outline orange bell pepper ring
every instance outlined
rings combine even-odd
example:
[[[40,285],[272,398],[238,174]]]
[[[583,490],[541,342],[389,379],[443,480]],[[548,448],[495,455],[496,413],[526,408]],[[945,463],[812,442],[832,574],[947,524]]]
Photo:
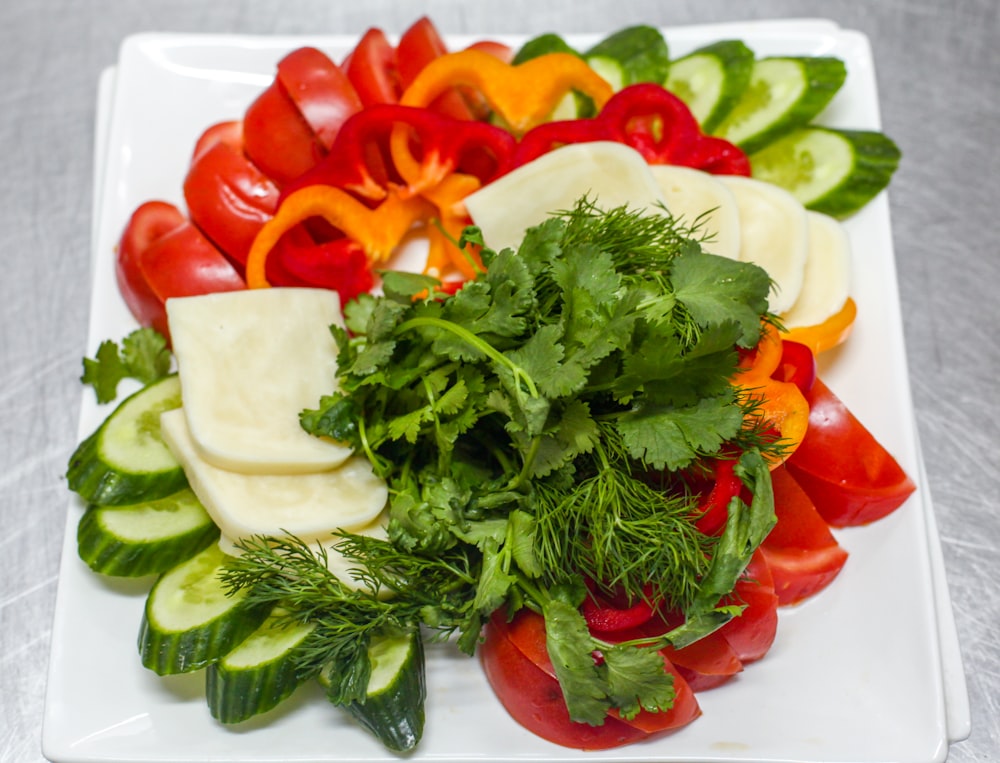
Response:
[[[428,64],[404,92],[400,101],[402,105],[426,107],[443,93],[457,86],[478,90],[515,133],[520,134],[547,120],[562,98],[571,91],[578,91],[590,97],[599,111],[614,92],[612,86],[589,67],[583,59],[570,53],[552,53],[536,57],[518,65],[511,65],[481,50],[468,49],[439,57]]]
[[[313,217],[320,217],[358,243],[372,262],[384,262],[390,257],[403,238],[416,223],[431,216],[434,210],[426,200],[418,196],[403,198],[394,190],[390,190],[385,199],[376,208],[370,208],[342,189],[333,186],[315,185],[298,189],[284,199],[273,217],[264,224],[253,241],[246,264],[246,279],[248,288],[265,288],[270,286],[266,274],[266,259],[281,237],[296,226]]]
[[[852,298],[848,297],[840,310],[832,316],[821,323],[810,326],[791,328],[784,335],[785,339],[806,345],[817,355],[840,344],[846,340],[850,334],[857,314],[856,304]]]
[[[766,321],[762,322],[761,335],[757,345],[752,351],[743,354],[736,374],[732,380],[733,384],[744,386],[755,386],[753,382],[762,383],[771,377],[780,364],[782,353],[782,338],[776,325]]]

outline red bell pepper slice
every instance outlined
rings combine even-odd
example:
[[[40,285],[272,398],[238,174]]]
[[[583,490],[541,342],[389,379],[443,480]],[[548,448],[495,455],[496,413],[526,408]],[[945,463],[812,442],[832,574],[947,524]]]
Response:
[[[916,490],[916,485],[893,457],[820,379],[816,379],[807,396],[810,408],[807,432],[798,448],[786,463],[788,470],[808,495],[825,521],[836,528],[867,524],[882,518],[898,508]]]

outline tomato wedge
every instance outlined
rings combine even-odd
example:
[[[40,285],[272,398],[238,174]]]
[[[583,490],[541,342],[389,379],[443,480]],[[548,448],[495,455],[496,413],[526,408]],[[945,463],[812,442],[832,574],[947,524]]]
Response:
[[[245,264],[250,247],[263,224],[273,216],[278,204],[279,190],[275,183],[250,161],[242,150],[242,130],[239,122],[230,122],[210,128],[199,142],[183,185],[184,196],[191,220],[227,255],[239,264]]]
[[[899,507],[916,489],[915,484],[894,458],[821,380],[817,379],[807,396],[810,408],[808,428],[806,435],[796,451],[786,462],[788,470],[812,501],[821,516],[830,526],[841,527],[867,524],[887,515]]]
[[[570,748],[586,750],[600,750],[631,744],[647,737],[648,732],[609,716],[601,727],[571,721],[557,680],[544,671],[515,646],[508,636],[502,619],[494,617],[485,627],[485,638],[478,650],[485,674],[499,701],[515,721],[534,734],[555,744]]]
[[[664,666],[674,677],[675,702],[670,711],[654,713],[642,711],[634,718],[626,720],[612,713],[600,728],[570,721],[546,646],[544,618],[538,614],[524,608],[508,623],[503,612],[495,613],[485,628],[486,638],[504,640],[548,681],[528,672],[519,676],[521,680],[533,679],[533,684],[526,693],[530,699],[547,692],[555,697],[562,711],[540,717],[527,713],[518,698],[521,684],[501,674],[512,671],[512,667],[497,663],[496,656],[483,651],[483,663],[491,682],[501,701],[515,719],[540,736],[562,745],[584,749],[604,749],[621,745],[649,735],[663,733],[683,726],[697,718],[701,712],[693,691],[677,668],[664,655]],[[622,733],[621,724],[643,732],[637,737],[630,735],[628,741],[621,741]],[[528,699],[528,708],[532,707],[533,700]]]
[[[248,107],[243,117],[244,150],[251,161],[279,186],[293,180],[314,166],[324,152],[323,146],[277,77]]]
[[[363,108],[362,101],[346,73],[324,53],[316,48],[307,46],[296,49],[283,58],[277,65],[277,79],[303,118],[325,150],[329,150],[343,122]]]
[[[116,274],[120,289],[127,305],[141,325],[153,327],[169,341],[165,304],[170,297],[191,296],[246,288],[244,281],[223,254],[173,205],[160,201],[145,202],[136,209],[125,229],[119,243]]]
[[[731,597],[731,603],[746,604],[745,608],[740,616],[733,619],[717,631],[727,640],[743,665],[763,658],[772,645],[776,635],[778,618],[777,614],[778,598],[775,593],[774,582],[770,569],[761,551],[757,549],[754,553],[744,575],[737,583]]]
[[[839,573],[846,562],[848,555],[838,542],[806,493],[783,465],[771,471],[777,523],[760,548],[773,577],[775,591],[780,606],[794,604],[813,596],[831,583]]]
[[[369,28],[342,64],[342,68],[353,85],[364,107],[381,103],[394,103],[398,101],[401,89],[396,61],[396,53],[383,30],[376,28]]]

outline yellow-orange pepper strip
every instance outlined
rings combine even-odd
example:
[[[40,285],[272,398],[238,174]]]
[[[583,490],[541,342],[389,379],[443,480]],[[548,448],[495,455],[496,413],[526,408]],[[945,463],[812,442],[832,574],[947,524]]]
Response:
[[[838,345],[845,341],[850,334],[857,314],[856,304],[852,298],[848,297],[843,307],[831,317],[819,324],[791,329],[784,334],[784,339],[806,345],[817,355]]]
[[[790,456],[802,441],[808,427],[810,405],[796,384],[771,377],[781,363],[783,338],[777,326],[769,322],[762,322],[762,333],[755,351],[747,357],[749,364],[740,367],[731,380],[733,385],[743,388],[745,393],[757,403],[756,414],[779,432],[783,447],[782,457],[770,460],[769,466],[773,469]]]
[[[246,265],[246,280],[249,288],[264,288],[270,286],[266,276],[266,262],[268,256],[281,237],[297,225],[313,217],[321,217],[360,245],[373,263],[387,260],[413,225],[420,220],[428,218],[433,212],[431,205],[419,196],[402,199],[396,191],[390,190],[386,198],[376,208],[369,208],[347,192],[334,186],[315,185],[305,187],[290,194],[281,204],[273,217],[262,226],[251,247]]]
[[[455,245],[469,221],[463,201],[465,197],[480,187],[479,179],[474,176],[456,172],[447,176],[433,187],[423,192],[423,197],[435,205],[441,230],[433,224],[428,228],[429,254],[424,273],[440,278],[450,269],[456,270],[466,278],[473,279],[482,267],[480,261],[470,262],[465,253]]]
[[[583,59],[570,53],[552,53],[536,57],[518,65],[508,64],[485,52],[473,48],[440,56],[430,62],[404,92],[400,101],[401,105],[426,107],[443,93],[456,86],[470,87],[480,92],[515,133],[521,134],[546,120],[564,95],[574,90],[589,96],[599,110],[614,92],[611,85],[589,67]]]

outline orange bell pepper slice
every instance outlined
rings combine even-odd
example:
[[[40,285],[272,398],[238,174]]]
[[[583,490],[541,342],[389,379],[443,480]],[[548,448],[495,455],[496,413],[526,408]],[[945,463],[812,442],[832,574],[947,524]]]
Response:
[[[431,216],[434,210],[430,203],[418,196],[402,198],[395,189],[390,189],[384,201],[374,208],[370,208],[342,189],[333,186],[313,185],[297,190],[284,199],[273,217],[264,224],[254,240],[246,264],[246,280],[249,288],[265,288],[270,286],[266,276],[266,259],[281,237],[298,225],[313,217],[320,217],[358,243],[372,262],[385,262],[414,224]]]
[[[536,125],[546,121],[563,96],[574,89],[592,98],[598,111],[613,94],[612,86],[589,67],[583,59],[568,53],[552,53],[537,57],[517,65],[511,65],[481,50],[468,49],[439,57],[428,64],[404,92],[400,101],[402,105],[426,107],[443,93],[458,85],[477,89],[515,133],[522,134]]]
[[[796,384],[773,378],[781,363],[783,338],[777,326],[769,322],[763,322],[760,340],[754,351],[746,355],[737,372],[730,381],[733,385],[742,388],[747,396],[756,401],[756,414],[760,419],[778,431],[784,448],[780,457],[771,458],[770,467],[775,468],[792,454],[802,441],[808,428],[809,404],[802,392]]]
[[[856,302],[849,296],[840,310],[832,316],[821,323],[810,326],[789,329],[784,335],[785,339],[806,345],[817,355],[844,342],[850,334],[857,314]]]

